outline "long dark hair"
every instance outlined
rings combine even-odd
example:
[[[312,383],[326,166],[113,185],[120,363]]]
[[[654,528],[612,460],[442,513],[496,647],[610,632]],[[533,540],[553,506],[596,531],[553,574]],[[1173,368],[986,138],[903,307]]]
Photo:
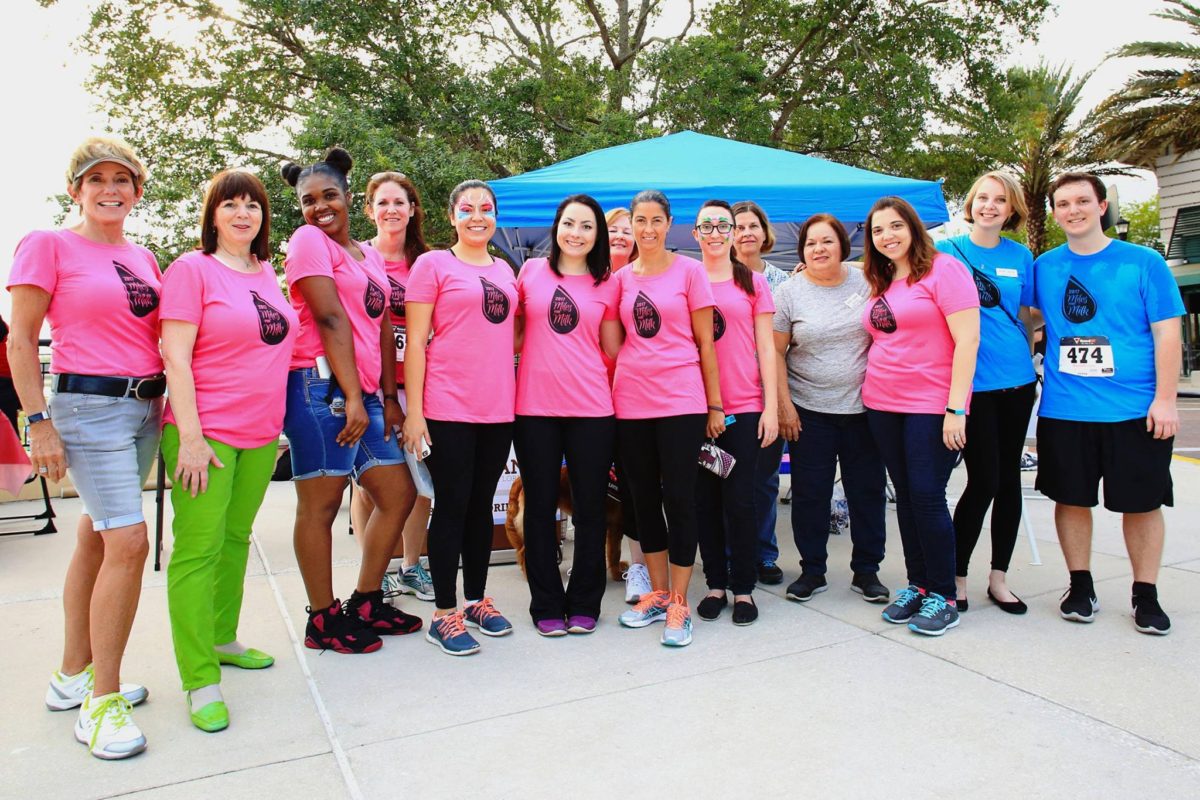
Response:
[[[417,189],[410,179],[402,173],[390,171],[374,174],[369,180],[365,192],[365,208],[369,209],[379,188],[386,183],[395,183],[406,193],[411,209],[409,221],[406,227],[404,248],[406,261],[410,269],[416,258],[430,250],[423,235],[423,225],[425,214]]]
[[[871,230],[873,217],[877,212],[887,209],[893,209],[910,229],[911,241],[908,257],[910,272],[906,282],[911,285],[921,280],[932,268],[933,259],[937,252],[933,242],[914,208],[904,199],[894,196],[886,196],[876,201],[866,218],[866,237],[863,262],[863,274],[871,288],[872,296],[880,296],[888,289],[895,275],[895,265],[875,247]]]
[[[730,255],[733,268],[733,278],[735,283],[743,292],[752,297],[756,295],[753,280],[753,274],[749,267],[740,261],[731,246]],[[701,210],[707,207],[719,207],[729,211],[731,225],[735,216],[731,206],[728,202],[718,199],[710,199],[701,204]]]
[[[610,258],[608,232],[603,210],[597,201],[587,194],[575,194],[564,199],[557,208],[551,230],[548,264],[555,275],[562,277],[558,264],[561,257],[561,249],[557,240],[557,230],[566,208],[573,203],[584,205],[592,211],[596,227],[596,238],[592,248],[587,254],[585,259],[588,271],[594,280],[594,285],[598,285],[609,277],[610,271]]]

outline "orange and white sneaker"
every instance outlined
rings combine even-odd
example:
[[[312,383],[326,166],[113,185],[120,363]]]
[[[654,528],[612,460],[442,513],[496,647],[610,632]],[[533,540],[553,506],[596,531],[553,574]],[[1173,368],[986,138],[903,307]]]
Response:
[[[692,619],[690,609],[686,604],[685,598],[680,593],[674,593],[666,611],[666,623],[662,635],[661,642],[664,646],[681,647],[689,645],[692,640]]]
[[[666,591],[653,591],[642,595],[640,600],[633,607],[620,615],[619,622],[624,626],[634,628],[644,627],[658,621],[666,619],[668,606],[670,601],[670,594]]]

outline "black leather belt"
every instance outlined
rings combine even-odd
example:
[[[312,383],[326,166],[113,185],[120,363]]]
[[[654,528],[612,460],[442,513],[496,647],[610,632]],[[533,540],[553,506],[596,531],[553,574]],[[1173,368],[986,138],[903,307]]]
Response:
[[[166,377],[162,374],[141,378],[97,376],[64,373],[56,375],[53,386],[56,392],[90,394],[122,398],[125,397],[146,400],[164,396],[166,389]]]

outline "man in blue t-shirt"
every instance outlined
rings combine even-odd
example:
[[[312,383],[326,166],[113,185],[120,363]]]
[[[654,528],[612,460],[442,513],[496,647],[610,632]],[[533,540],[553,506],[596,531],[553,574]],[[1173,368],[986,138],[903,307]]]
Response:
[[[1035,302],[1046,320],[1045,380],[1037,433],[1039,449],[1037,488],[1056,502],[1055,521],[1071,584],[1059,608],[1064,619],[1091,623],[1098,608],[1090,568],[1092,509],[1098,502],[1097,486],[1103,479],[1105,508],[1123,514],[1123,528],[1134,577],[1132,602],[1136,629],[1144,633],[1167,634],[1171,622],[1157,601],[1156,583],[1164,541],[1163,505],[1173,505],[1170,459],[1179,422],[1176,393],[1181,360],[1180,316],[1185,312],[1176,282],[1161,255],[1151,249],[1105,237],[1101,221],[1107,207],[1105,186],[1095,175],[1066,172],[1051,184],[1052,215],[1067,235],[1067,243],[1040,256],[1034,264]]]

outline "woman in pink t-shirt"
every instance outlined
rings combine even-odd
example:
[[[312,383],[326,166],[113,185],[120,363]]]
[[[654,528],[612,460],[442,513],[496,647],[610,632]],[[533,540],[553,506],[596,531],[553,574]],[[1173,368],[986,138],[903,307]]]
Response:
[[[897,512],[909,584],[881,614],[886,621],[907,625],[916,633],[939,636],[959,622],[955,599],[955,535],[945,496],[946,483],[965,442],[965,421],[979,338],[979,302],[974,282],[961,263],[937,251],[913,207],[896,196],[879,199],[867,217],[868,242],[864,257],[864,275],[872,291],[863,310],[863,324],[872,338],[862,395],[870,427],[896,490]]]
[[[626,337],[618,357],[613,390],[623,477],[631,484],[637,524],[653,590],[619,618],[626,627],[643,627],[664,619],[663,645],[684,647],[692,641],[692,622],[686,594],[696,556],[697,530],[695,499],[697,461],[704,436],[719,437],[725,426],[713,333],[713,297],[702,263],[668,251],[665,243],[672,221],[668,199],[660,191],[646,190],[635,196],[630,208],[639,258],[615,274],[620,290],[620,316]]]
[[[310,604],[305,643],[310,648],[347,653],[373,652],[381,646],[379,634],[406,634],[420,629],[421,620],[387,604],[380,587],[402,527],[414,503],[415,491],[393,431],[403,417],[395,390],[395,355],[382,256],[350,238],[348,174],[353,163],[347,151],[333,147],[322,161],[304,169],[289,163],[282,170],[284,179],[296,188],[305,222],[289,239],[284,274],[301,323],[289,374],[284,430],[288,438],[298,501],[294,533],[295,550]],[[372,496],[377,509],[361,532],[363,556],[354,593],[344,605],[333,596],[331,568],[331,530],[351,475]]]
[[[452,656],[477,653],[480,644],[466,631],[466,626],[477,627],[484,636],[503,636],[513,629],[485,594],[493,531],[492,500],[511,447],[515,397],[513,357],[516,280],[511,266],[491,255],[487,247],[496,227],[497,202],[491,188],[480,180],[461,182],[449,195],[448,214],[458,239],[450,249],[427,252],[415,261],[406,294],[408,337],[405,362],[405,379],[409,408],[404,427],[404,446],[427,461],[437,500],[429,529],[429,553],[436,608],[426,639]],[[456,588],[460,558],[463,572],[464,609],[458,609]]]
[[[697,505],[700,550],[709,591],[696,608],[701,619],[715,620],[727,603],[727,589],[734,594],[733,624],[750,625],[757,619],[758,611],[752,597],[759,560],[758,530],[755,523],[754,480],[759,450],[770,446],[778,436],[777,390],[773,338],[771,328],[775,307],[767,279],[733,257],[732,236],[735,215],[728,202],[711,199],[699,210],[693,235],[700,247],[704,267],[712,286],[715,348],[720,369],[720,385],[727,425],[715,444],[737,460],[724,479],[706,469],[698,468]]]
[[[406,342],[405,295],[411,266],[418,257],[429,250],[423,235],[424,209],[415,185],[402,173],[388,171],[375,174],[369,179],[365,192],[365,212],[376,226],[377,236],[367,243],[383,257],[387,275],[389,304],[396,351],[397,394],[402,409],[408,409],[404,389],[403,365]],[[386,595],[413,594],[419,599],[429,601],[434,599],[431,577],[419,557],[425,548],[431,503],[430,498],[418,494],[412,510],[404,524],[400,540],[382,585]],[[364,530],[374,507],[369,494],[352,488],[351,519],[354,530]]]
[[[201,207],[201,248],[178,258],[166,271],[161,292],[162,347],[170,390],[161,447],[172,477],[173,549],[167,573],[167,592],[174,649],[193,724],[209,733],[229,726],[228,713],[220,688],[221,664],[261,670],[275,663],[270,655],[238,643],[237,636],[251,529],[273,472],[284,415],[287,377],[299,319],[284,297],[269,259],[269,203],[264,185],[250,173],[230,169],[213,177]]]
[[[599,204],[588,195],[572,195],[560,203],[553,222],[549,257],[527,260],[518,275],[518,336],[522,356],[517,376],[514,442],[524,484],[526,567],[531,597],[530,612],[538,632],[546,637],[594,631],[605,588],[606,493],[615,431],[611,390],[602,352],[616,353],[620,345],[617,284],[610,277],[607,232]],[[575,541],[574,558],[568,586],[564,590],[556,557],[555,519],[562,464],[566,460],[574,509]]]
[[[83,502],[74,554],[67,572],[63,603],[66,620],[63,659],[46,692],[46,703],[54,711],[80,707],[76,736],[95,756],[106,759],[126,758],[144,750],[147,742],[130,715],[130,707],[148,696],[144,687],[119,683],[122,656],[137,606],[148,547],[141,492],[158,448],[165,380],[158,346],[159,268],[151,252],[125,239],[124,222],[143,194],[146,171],[132,150],[121,140],[92,137],[74,151],[67,169],[67,191],[79,210],[80,222],[70,229],[31,232],[17,246],[8,281],[13,310],[8,352],[16,389],[27,418],[33,468],[46,479],[60,482],[68,473]],[[52,396],[47,407],[38,353],[38,338],[44,319],[50,323]]]

